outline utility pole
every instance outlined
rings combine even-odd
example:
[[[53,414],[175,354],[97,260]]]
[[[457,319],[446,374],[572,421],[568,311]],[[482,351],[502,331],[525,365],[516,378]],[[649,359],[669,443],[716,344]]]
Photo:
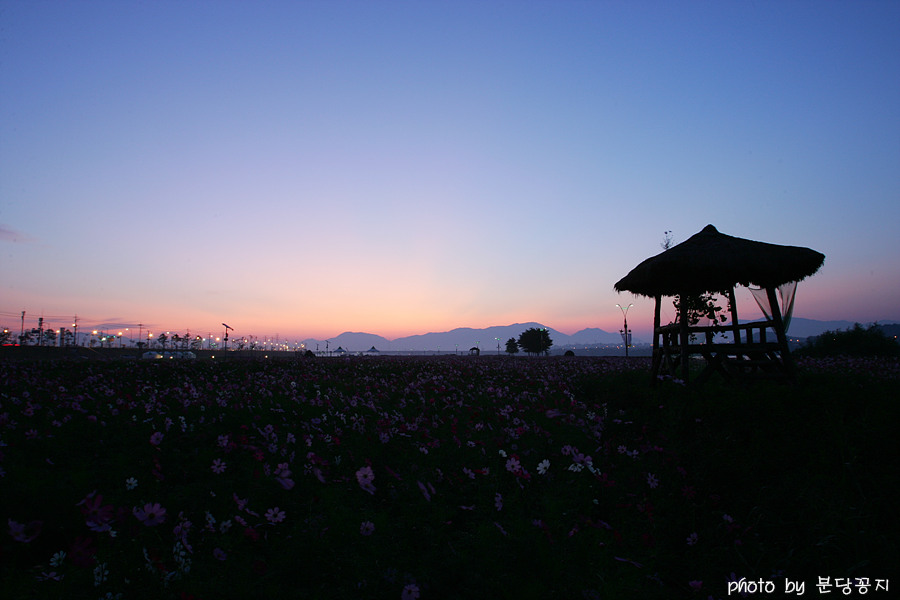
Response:
[[[77,347],[77,324],[78,320],[77,313],[73,318],[73,345]]]
[[[26,313],[27,312],[23,310],[21,314],[21,320],[20,339],[20,343],[22,342],[21,341],[24,336],[24,322]]]

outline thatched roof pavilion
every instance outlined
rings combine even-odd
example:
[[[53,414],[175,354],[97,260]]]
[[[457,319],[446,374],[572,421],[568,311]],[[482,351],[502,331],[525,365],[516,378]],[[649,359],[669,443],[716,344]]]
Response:
[[[823,254],[805,247],[779,245],[739,238],[720,233],[713,225],[707,225],[703,230],[681,243],[640,263],[614,286],[618,292],[628,291],[645,296],[695,294],[710,291],[725,291],[738,285],[768,288],[794,281],[800,281],[813,274],[822,266],[825,258]]]
[[[720,233],[713,225],[707,225],[703,230],[681,243],[641,262],[613,287],[619,292],[627,291],[656,299],[654,330],[654,375],[658,371],[662,360],[675,357],[675,362],[681,364],[683,379],[687,379],[689,354],[702,354],[714,369],[726,373],[722,365],[727,357],[742,359],[741,367],[762,361],[759,353],[763,351],[769,363],[777,362],[792,374],[785,332],[774,290],[783,284],[800,281],[814,274],[824,263],[824,255],[809,248],[779,245],[739,238]],[[698,295],[705,292],[725,293],[730,301],[732,322],[727,328],[707,327],[688,327],[686,302],[681,303],[682,311],[677,325],[659,326],[661,296],[683,296]],[[739,327],[734,297],[735,285],[756,286],[765,289],[772,309],[772,320],[764,324],[774,330],[780,347],[776,349],[765,341],[765,330],[761,328],[757,342],[752,341],[752,326]],[[727,350],[712,342],[714,335],[727,330],[734,334],[734,343]],[[691,347],[688,341],[699,333],[706,333],[706,347]],[[742,329],[746,335],[746,342],[741,339]]]

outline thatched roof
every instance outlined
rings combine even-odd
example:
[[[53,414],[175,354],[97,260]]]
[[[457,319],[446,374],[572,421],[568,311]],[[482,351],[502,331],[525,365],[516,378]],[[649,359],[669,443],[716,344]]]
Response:
[[[710,291],[724,291],[736,285],[770,287],[793,281],[799,281],[815,273],[824,262],[824,255],[808,248],[773,244],[743,239],[719,233],[713,225],[707,225],[703,230],[681,243],[641,263],[613,286],[618,292],[628,291],[653,298],[656,294],[670,296],[686,293],[694,294]]]

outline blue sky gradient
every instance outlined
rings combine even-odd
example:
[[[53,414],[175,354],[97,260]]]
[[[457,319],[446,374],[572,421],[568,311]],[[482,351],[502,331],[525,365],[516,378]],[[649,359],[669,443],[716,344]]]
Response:
[[[900,35],[900,2],[29,2],[1,0],[0,5],[0,274],[3,284],[0,312],[12,327],[20,311],[147,324],[166,329],[216,330],[223,320],[245,334],[327,338],[348,330],[396,336],[537,320],[568,334],[588,326],[617,330],[622,318],[616,303],[634,303],[628,319],[638,335],[652,323],[652,300],[613,292],[613,284],[642,260],[659,252],[664,231],[671,230],[677,244],[712,222],[723,233],[776,243],[811,247],[827,255],[823,270],[798,288],[796,316],[866,321],[900,318]],[[748,294],[738,294],[743,314],[758,314]]]

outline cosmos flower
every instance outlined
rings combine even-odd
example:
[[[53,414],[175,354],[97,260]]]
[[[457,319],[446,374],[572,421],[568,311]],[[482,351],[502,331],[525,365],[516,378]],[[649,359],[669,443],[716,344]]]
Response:
[[[15,541],[23,543],[28,543],[35,539],[40,534],[42,527],[42,521],[35,521],[25,524],[19,523],[10,518],[8,519],[9,533]]]
[[[265,513],[265,517],[269,522],[275,524],[284,521],[286,515],[284,511],[279,509],[278,506],[270,509]]]
[[[359,469],[356,473],[356,477],[361,489],[373,495],[376,489],[372,482],[373,482],[375,476],[370,466],[366,466]]]
[[[166,510],[158,503],[146,503],[143,508],[134,507],[133,512],[134,516],[146,526],[155,526],[165,522]]]

